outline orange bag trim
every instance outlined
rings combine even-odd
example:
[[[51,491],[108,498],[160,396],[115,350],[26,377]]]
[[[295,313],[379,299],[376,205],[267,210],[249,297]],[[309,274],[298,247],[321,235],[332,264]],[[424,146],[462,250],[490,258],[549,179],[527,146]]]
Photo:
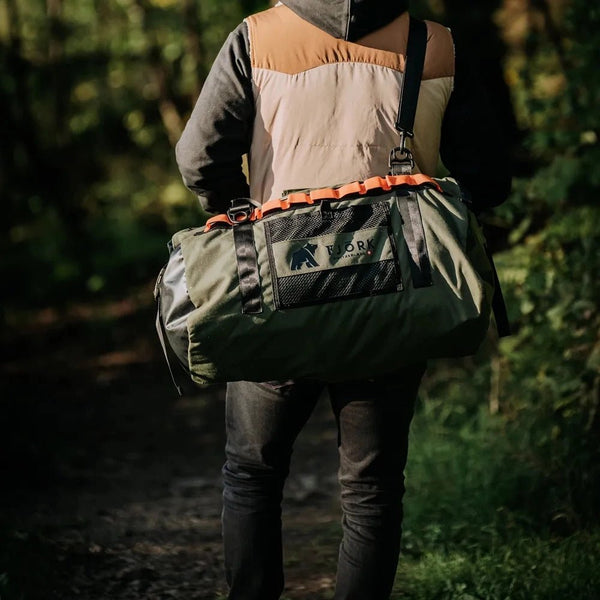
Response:
[[[441,192],[441,188],[437,182],[429,176],[421,174],[396,176],[388,175],[384,177],[375,176],[363,181],[357,181],[346,184],[338,188],[321,188],[305,192],[290,193],[287,197],[269,200],[260,207],[253,210],[250,217],[250,221],[256,221],[275,211],[284,211],[299,205],[313,205],[323,200],[339,200],[351,195],[366,195],[373,190],[380,189],[387,191],[400,186],[419,187],[425,185],[431,185]],[[227,214],[220,214],[207,220],[204,231],[208,233],[216,224],[226,224],[231,227],[235,224]]]

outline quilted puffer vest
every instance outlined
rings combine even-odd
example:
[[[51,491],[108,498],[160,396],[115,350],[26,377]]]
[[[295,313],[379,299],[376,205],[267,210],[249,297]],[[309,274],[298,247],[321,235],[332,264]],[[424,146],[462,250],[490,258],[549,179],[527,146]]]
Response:
[[[395,127],[404,68],[409,19],[406,13],[355,43],[336,38],[301,18],[286,6],[281,5],[245,19],[249,32],[253,87],[256,111],[249,161],[251,197],[262,202],[281,196],[287,190],[324,187],[387,173],[390,149],[398,145],[399,135]],[[442,119],[453,88],[454,72],[454,51],[451,33],[444,26],[427,21],[428,43],[415,126],[415,136],[409,145],[416,162],[415,171],[434,176],[437,169]]]

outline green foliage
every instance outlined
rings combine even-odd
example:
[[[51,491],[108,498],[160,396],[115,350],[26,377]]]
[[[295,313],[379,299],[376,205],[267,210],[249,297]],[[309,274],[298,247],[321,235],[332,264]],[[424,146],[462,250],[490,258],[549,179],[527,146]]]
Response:
[[[486,553],[476,549],[429,552],[417,563],[408,560],[401,564],[398,575],[397,593],[392,595],[393,600],[403,598],[419,600],[563,600],[567,598],[593,600],[600,598],[600,574],[596,563],[600,550],[600,532],[582,533],[564,540],[538,539],[522,536],[511,539],[510,544],[498,544]]]
[[[590,519],[597,520],[597,507],[600,502],[600,450],[597,443],[600,433],[600,315],[598,301],[600,297],[600,211],[596,200],[600,187],[598,133],[600,129],[597,101],[600,97],[600,79],[592,73],[592,49],[599,41],[600,11],[581,1],[572,1],[564,16],[564,37],[559,45],[538,39],[525,79],[531,80],[535,68],[538,79],[554,76],[563,68],[560,96],[535,97],[535,90],[529,95],[536,112],[535,126],[527,141],[531,151],[542,164],[531,178],[516,180],[512,198],[497,213],[511,231],[510,247],[498,257],[497,264],[504,286],[515,334],[500,345],[500,359],[503,373],[501,409],[509,431],[522,433],[515,443],[519,457],[535,466],[540,474],[535,495],[538,511],[552,519],[565,520],[572,527]]]
[[[491,348],[489,343],[473,361],[433,363],[422,389],[423,404],[413,424],[405,506],[405,560],[400,565],[395,598],[432,599],[525,599],[600,598],[598,512],[600,504],[600,246],[600,210],[597,199],[600,188],[600,118],[597,109],[600,87],[593,56],[600,43],[600,11],[581,0],[568,2],[556,35],[532,30],[523,46],[510,49],[508,69],[519,68],[511,90],[521,126],[528,129],[521,152],[527,157],[526,175],[515,179],[510,200],[496,210],[490,222],[506,230],[506,243],[496,260],[514,334]]]
[[[200,224],[206,217],[191,194],[183,187],[172,152],[211,63],[227,34],[244,16],[240,2],[233,0],[203,2],[160,0],[111,0],[100,4],[91,0],[24,1],[17,3],[0,0],[0,57],[4,66],[0,75],[0,103],[6,124],[2,133],[2,146],[10,151],[0,154],[0,180],[6,217],[0,247],[6,259],[0,268],[2,279],[22,281],[17,294],[8,298],[8,305],[21,307],[59,302],[91,294],[110,293],[152,278],[166,258],[166,243],[172,232],[184,226]],[[250,2],[246,8],[259,9],[259,2]]]
[[[424,388],[425,418],[442,429],[426,436],[428,453],[413,445],[413,468],[429,475],[418,485],[421,495],[429,489],[441,490],[453,500],[429,499],[414,515],[415,540],[424,533],[437,543],[455,543],[475,523],[481,532],[491,529],[495,536],[506,536],[515,522],[538,531],[549,530],[566,534],[597,520],[600,501],[600,278],[600,209],[597,202],[600,185],[599,113],[600,79],[593,71],[593,52],[600,42],[600,12],[580,0],[569,1],[558,25],[530,31],[524,46],[511,49],[508,59],[509,70],[519,67],[512,91],[520,124],[530,129],[524,140],[531,175],[515,179],[511,198],[495,212],[492,222],[506,231],[507,243],[496,259],[514,333],[492,352],[491,368],[483,356],[462,364],[433,364]],[[486,399],[495,417],[486,418]]]
[[[505,373],[502,410],[511,427],[528,432],[521,451],[535,461],[546,478],[547,498],[554,497],[552,511],[572,521],[582,518],[596,518],[600,492],[598,484],[600,454],[597,442],[600,431],[598,412],[600,380],[600,314],[598,304],[600,285],[597,275],[600,268],[600,209],[595,206],[576,206],[550,217],[544,228],[501,256],[498,263],[512,311],[516,335],[502,342],[500,349]]]
[[[406,552],[414,556],[421,556],[426,550],[455,547],[488,547],[500,537],[507,537],[525,516],[514,510],[523,484],[531,473],[522,465],[515,463],[510,442],[504,435],[502,421],[492,418],[482,409],[468,417],[443,405],[452,402],[453,398],[445,398],[443,402],[425,401],[413,424],[410,455],[407,471],[407,491],[403,545]],[[509,473],[506,469],[506,464],[515,465]],[[468,386],[464,385],[459,388],[469,394]]]
[[[480,399],[490,393],[490,370],[481,364],[440,362],[435,364],[423,384],[423,397],[412,426],[404,508],[403,557],[400,562],[393,598],[460,600],[559,600],[563,598],[600,599],[600,574],[595,567],[600,550],[600,532],[597,528],[574,530],[566,514],[555,511],[564,501],[567,488],[564,481],[551,478],[571,459],[580,455],[573,449],[571,458],[563,455],[555,447],[539,444],[553,419],[542,415],[539,407],[531,406],[514,421],[504,414],[491,415]],[[590,464],[579,457],[580,468],[589,472]],[[439,394],[445,382],[446,395]]]

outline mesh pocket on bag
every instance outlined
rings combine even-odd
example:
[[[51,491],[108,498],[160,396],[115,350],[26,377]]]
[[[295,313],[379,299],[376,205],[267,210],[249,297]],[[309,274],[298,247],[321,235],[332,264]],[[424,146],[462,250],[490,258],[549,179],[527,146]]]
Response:
[[[315,207],[313,211],[277,218],[267,224],[272,243],[302,238],[359,230],[386,224],[388,220],[388,205],[383,202],[370,205],[362,205],[334,210],[325,210]]]
[[[398,281],[396,275],[396,268],[392,259],[371,264],[346,267],[326,271],[306,273],[298,276],[286,277],[278,279],[279,297],[280,308],[285,308],[313,304],[323,301],[347,298],[363,297],[388,292],[397,291]]]
[[[279,217],[265,223],[273,281],[275,306],[280,309],[368,296],[397,291],[403,288],[395,244],[389,223],[389,208],[387,203],[380,202],[375,204],[324,210],[316,206],[312,211]]]

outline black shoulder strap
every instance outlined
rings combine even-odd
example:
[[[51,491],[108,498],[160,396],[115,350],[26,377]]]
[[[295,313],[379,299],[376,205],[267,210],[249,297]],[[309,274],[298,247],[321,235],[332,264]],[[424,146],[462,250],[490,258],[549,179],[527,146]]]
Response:
[[[410,17],[405,64],[405,70],[402,84],[398,114],[395,126],[400,133],[400,145],[391,151],[389,160],[390,174],[396,175],[410,174],[414,167],[414,161],[411,153],[406,146],[407,138],[411,138],[415,135],[413,130],[427,45],[427,27],[426,22]]]
[[[423,70],[427,43],[427,29],[426,22],[410,17],[409,33],[407,45],[405,69],[397,119],[395,128],[407,137],[412,137],[415,117]]]

